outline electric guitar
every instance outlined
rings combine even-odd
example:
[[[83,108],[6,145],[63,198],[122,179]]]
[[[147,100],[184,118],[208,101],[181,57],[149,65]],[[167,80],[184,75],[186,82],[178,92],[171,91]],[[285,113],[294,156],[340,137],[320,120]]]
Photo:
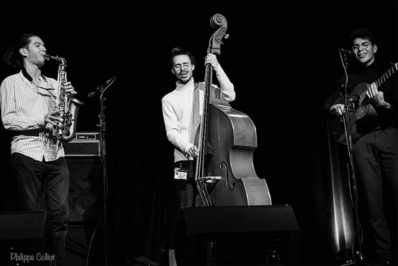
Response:
[[[348,102],[349,122],[346,126],[350,128],[352,142],[355,142],[361,135],[356,129],[356,125],[357,121],[362,119],[366,117],[366,119],[371,119],[377,117],[378,113],[370,103],[370,99],[366,95],[367,90],[370,88],[370,84],[362,82],[355,87],[348,97]],[[344,126],[340,118],[339,117],[331,119],[331,127],[332,135],[336,141],[342,144],[346,144],[346,136]],[[390,77],[398,70],[398,63],[395,63],[380,77],[375,81],[377,87],[379,88]],[[334,104],[340,103],[340,99],[339,97]]]

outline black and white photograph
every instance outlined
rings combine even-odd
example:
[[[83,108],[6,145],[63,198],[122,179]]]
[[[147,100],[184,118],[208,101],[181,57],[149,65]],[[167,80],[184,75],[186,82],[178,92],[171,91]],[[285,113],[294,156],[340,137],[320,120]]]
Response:
[[[375,266],[398,265],[398,2],[394,0],[245,0],[200,0],[188,1],[166,0],[61,0],[1,1],[0,84],[0,265],[88,266],[92,265],[177,266],[243,266],[290,265],[339,266],[354,265]]]

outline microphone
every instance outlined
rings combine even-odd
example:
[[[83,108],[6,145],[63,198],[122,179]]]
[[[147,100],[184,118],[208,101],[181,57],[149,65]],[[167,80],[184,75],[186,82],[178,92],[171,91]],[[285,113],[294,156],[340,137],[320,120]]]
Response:
[[[345,49],[341,48],[340,50],[339,48],[339,51],[347,55],[348,56],[354,56],[353,52],[350,50]]]
[[[92,98],[97,95],[96,94],[100,93],[106,89],[116,78],[117,77],[113,76],[104,83],[96,88],[94,91],[90,92],[89,92],[87,96],[90,98]]]

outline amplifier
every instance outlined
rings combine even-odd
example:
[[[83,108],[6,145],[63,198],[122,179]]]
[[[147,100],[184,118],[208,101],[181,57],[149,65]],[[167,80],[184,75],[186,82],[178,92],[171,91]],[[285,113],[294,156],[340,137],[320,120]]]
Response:
[[[66,158],[67,157],[100,157],[100,149],[99,132],[76,132],[74,137],[71,141],[67,143],[63,143]]]

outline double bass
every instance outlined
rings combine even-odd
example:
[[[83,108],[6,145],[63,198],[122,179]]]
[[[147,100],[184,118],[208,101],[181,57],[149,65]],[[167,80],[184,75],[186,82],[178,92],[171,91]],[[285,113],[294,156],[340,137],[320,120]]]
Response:
[[[207,63],[205,73],[205,86],[203,106],[203,113],[195,142],[199,151],[199,155],[196,159],[195,174],[195,181],[203,206],[228,206],[251,205],[272,205],[271,198],[266,181],[257,176],[253,163],[253,153],[257,146],[257,135],[255,125],[249,116],[232,108],[229,103],[220,99],[214,99],[210,97],[211,92],[213,67]],[[214,32],[210,40],[207,52],[217,55],[221,55],[222,38],[228,38],[227,31],[227,22],[224,16],[220,14],[215,14],[210,21],[211,26],[218,29]]]

